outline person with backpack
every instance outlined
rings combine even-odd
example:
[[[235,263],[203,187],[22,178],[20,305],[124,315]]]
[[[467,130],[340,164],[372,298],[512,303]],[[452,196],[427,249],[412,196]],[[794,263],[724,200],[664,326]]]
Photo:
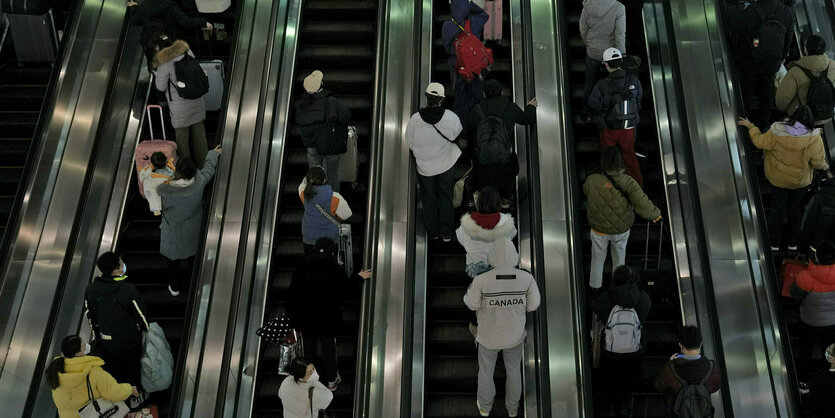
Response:
[[[496,79],[490,79],[486,81],[484,88],[484,99],[473,107],[469,114],[465,124],[465,129],[468,138],[475,138],[480,124],[485,117],[492,116],[498,117],[504,121],[509,140],[511,144],[515,144],[515,125],[518,124],[527,126],[532,125],[536,122],[536,110],[538,106],[537,98],[534,98],[528,102],[523,110],[512,101],[511,97],[502,95],[502,86]]]
[[[517,154],[513,150],[509,135],[505,128],[505,122],[494,116],[489,116],[483,119],[479,126],[473,158],[473,165],[471,179],[471,186],[475,191],[487,187],[494,187],[501,195],[503,209],[509,208],[515,196],[516,177],[519,172],[519,163]]]
[[[158,186],[169,181],[174,177],[175,169],[173,162],[173,158],[169,159],[163,152],[155,152],[150,157],[150,164],[142,168],[139,173],[139,180],[143,183],[144,198],[148,201],[150,210],[156,216],[161,216],[161,199],[157,191]]]
[[[321,346],[322,355],[317,363],[323,380],[330,391],[335,391],[342,380],[337,368],[336,336],[342,328],[342,306],[344,301],[354,293],[361,283],[371,277],[371,270],[363,270],[349,277],[346,275],[345,268],[337,262],[338,245],[328,237],[322,237],[316,241],[314,251],[296,266],[290,283],[287,306],[287,314],[296,330],[301,332],[306,355],[313,356]],[[311,300],[315,300],[315,308],[311,308]]]
[[[675,416],[690,417],[712,417],[714,411],[709,394],[717,392],[721,386],[721,370],[718,364],[701,354],[702,339],[698,327],[690,325],[681,328],[678,333],[678,341],[680,352],[672,355],[654,384],[657,391],[666,394],[668,407],[672,409]]]
[[[771,210],[768,219],[768,229],[772,251],[780,251],[784,235],[788,235],[788,250],[793,251],[797,250],[797,235],[801,228],[803,205],[807,190],[812,181],[815,169],[827,171],[828,167],[820,129],[814,128],[814,119],[812,111],[807,105],[797,109],[791,117],[779,122],[775,122],[766,133],[761,133],[758,127],[744,117],[740,118],[738,124],[747,128],[752,142],[756,147],[764,150],[765,175],[773,190]],[[789,230],[784,232],[784,222],[788,218]]]
[[[406,126],[404,139],[414,155],[417,167],[425,225],[431,239],[441,239],[445,242],[451,242],[455,224],[453,203],[454,165],[462,153],[455,142],[463,128],[457,115],[443,108],[444,88],[440,83],[432,82],[427,87],[425,93],[428,105],[412,115]]]
[[[133,25],[142,26],[140,41],[146,56],[150,68],[155,54],[153,39],[163,33],[171,39],[175,39],[179,29],[202,29],[213,30],[213,25],[202,17],[190,17],[181,10],[179,6],[168,0],[146,0],[138,2],[130,0],[127,5],[131,14],[130,20]]]
[[[829,239],[814,243],[810,248],[810,257],[808,266],[799,272],[795,281],[790,288],[791,296],[801,302],[799,331],[800,343],[798,369],[801,379],[806,380],[812,368],[811,365],[814,343],[819,341],[825,345],[829,342],[835,341],[835,245]]]
[[[808,255],[810,243],[815,243],[828,238],[835,237],[835,181],[832,170],[826,171],[826,177],[820,181],[819,188],[811,198],[806,207],[801,223],[800,231],[798,235],[798,251],[802,254]]]
[[[305,357],[296,357],[290,364],[291,375],[284,378],[279,388],[278,395],[281,400],[284,418],[318,418],[331,403],[333,399],[333,393],[321,382],[317,369],[311,360]]]
[[[611,46],[625,54],[626,48],[626,19],[625,6],[616,0],[583,0],[583,7],[579,21],[580,35],[586,47],[585,63],[586,67],[583,101],[585,112],[590,113],[588,102],[593,88],[601,78],[601,71],[604,59],[604,53]]]
[[[825,55],[827,46],[825,40],[817,35],[810,35],[804,45],[804,56],[794,64],[790,65],[788,71],[779,84],[776,94],[776,108],[787,115],[792,115],[801,105],[807,105],[812,109],[815,122],[815,126],[822,126],[832,120],[835,103],[835,88],[833,84],[835,80],[835,62]]]
[[[323,88],[323,72],[316,70],[306,77],[303,82],[304,94],[296,100],[294,107],[296,124],[300,126],[302,141],[307,150],[308,167],[319,166],[324,168],[330,181],[330,186],[335,193],[340,191],[339,165],[340,155],[346,152],[347,148],[346,142],[348,138],[347,124],[351,117],[351,111],[345,103],[333,96],[332,92]]]
[[[335,242],[339,242],[340,237],[339,224],[345,221],[352,216],[352,211],[344,197],[333,190],[329,182],[327,174],[321,166],[314,166],[309,168],[306,175],[298,189],[299,196],[304,207],[304,213],[302,219],[302,236],[305,255],[315,254],[315,243],[321,238],[325,237]]]
[[[118,255],[112,252],[105,252],[98,257],[96,264],[102,275],[93,279],[86,289],[84,298],[85,310],[95,340],[96,354],[104,360],[104,369],[112,375],[117,381],[131,384],[141,390],[141,359],[143,351],[143,333],[149,329],[144,303],[136,287],[125,279],[128,278],[126,265]]]
[[[490,17],[481,7],[468,0],[450,0],[451,20],[445,21],[442,26],[442,42],[446,51],[450,68],[450,79],[455,95],[453,111],[461,121],[465,120],[473,106],[482,99],[484,83],[483,75],[486,69],[484,65],[488,60],[492,64],[492,53],[483,46],[483,27]]]
[[[646,346],[642,326],[652,306],[649,295],[639,288],[640,278],[638,272],[629,266],[621,265],[613,271],[612,286],[592,301],[591,307],[598,319],[604,323],[599,367],[605,377],[603,384],[614,397],[614,402],[611,406],[618,415],[627,402],[631,391],[627,389],[635,386],[635,376],[641,376],[641,358]]]
[[[625,264],[625,250],[631,228],[635,220],[635,214],[657,223],[661,218],[661,210],[652,203],[634,179],[624,173],[623,160],[617,147],[611,146],[603,149],[600,161],[600,172],[589,175],[583,186],[584,193],[587,199],[587,215],[591,228],[590,232],[592,251],[589,285],[595,292],[601,288],[607,248],[611,251],[613,268]]]
[[[196,163],[188,157],[178,160],[175,178],[167,183],[158,186],[157,191],[161,198],[162,210],[162,221],[160,225],[160,252],[168,261],[169,293],[176,298],[184,287],[188,290],[193,271],[194,260],[200,243],[203,220],[203,210],[202,203],[204,189],[215,173],[222,150],[219,146],[207,153],[203,167],[199,172]]]
[[[539,307],[541,298],[535,279],[530,273],[516,268],[519,262],[519,255],[512,241],[505,237],[500,237],[493,242],[488,253],[488,263],[493,269],[478,275],[471,283],[463,299],[466,306],[477,313],[479,326],[476,338],[479,364],[477,398],[476,404],[481,416],[489,416],[496,392],[494,378],[495,364],[500,351],[504,361],[506,380],[504,399],[509,417],[517,416],[522,390],[522,380],[521,365],[525,336],[526,312],[532,312]]]
[[[203,167],[208,148],[204,123],[206,112],[203,97],[208,91],[208,78],[186,42],[180,40],[174,41],[165,34],[158,33],[153,40],[155,52],[152,67],[156,69],[155,86],[157,90],[165,93],[171,119],[171,125],[174,127],[179,158],[193,158],[199,168]]]
[[[643,180],[634,147],[635,135],[635,128],[640,120],[639,115],[642,92],[641,84],[636,75],[628,73],[622,68],[623,56],[617,48],[609,48],[604,53],[604,65],[609,73],[608,77],[597,82],[591,92],[589,97],[588,104],[600,129],[600,149],[617,144],[622,154],[627,173],[635,179],[639,185],[643,188]]]
[[[794,32],[794,14],[791,8],[786,6],[782,0],[753,0],[745,9],[730,8],[727,14],[728,40],[734,56],[735,66],[745,109],[757,127],[764,129],[769,126],[772,101],[774,97],[774,83],[775,75],[789,54]]]

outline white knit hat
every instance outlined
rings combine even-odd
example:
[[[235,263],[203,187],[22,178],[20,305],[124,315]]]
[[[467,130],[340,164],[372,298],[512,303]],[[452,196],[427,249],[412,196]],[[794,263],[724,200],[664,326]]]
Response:
[[[320,70],[316,70],[306,77],[303,82],[303,86],[306,91],[311,94],[318,92],[321,88],[323,78],[323,74]]]

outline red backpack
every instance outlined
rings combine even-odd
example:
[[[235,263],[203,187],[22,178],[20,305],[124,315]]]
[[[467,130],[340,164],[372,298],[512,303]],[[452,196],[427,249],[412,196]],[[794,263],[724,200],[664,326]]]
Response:
[[[462,28],[455,20],[451,20],[463,31],[459,34],[455,36],[454,45],[456,56],[456,70],[463,80],[470,81],[480,74],[484,71],[489,71],[493,61],[493,57],[492,50],[484,46],[481,40],[471,33],[470,24],[468,19]]]

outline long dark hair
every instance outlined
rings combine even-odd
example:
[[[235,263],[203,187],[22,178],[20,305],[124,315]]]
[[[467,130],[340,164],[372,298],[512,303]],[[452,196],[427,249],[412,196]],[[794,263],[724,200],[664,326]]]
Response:
[[[59,373],[65,373],[65,362],[66,358],[73,358],[81,349],[81,345],[82,339],[77,335],[70,335],[63,339],[61,346],[62,355],[52,360],[45,371],[48,383],[51,389],[56,389],[60,386]]]
[[[306,175],[307,183],[303,193],[305,202],[310,202],[316,195],[315,186],[320,186],[326,184],[327,177],[324,169],[320,166],[312,166],[308,171]]]
[[[600,166],[601,173],[605,173],[624,169],[624,163],[621,151],[617,146],[610,146],[605,148],[601,151]]]

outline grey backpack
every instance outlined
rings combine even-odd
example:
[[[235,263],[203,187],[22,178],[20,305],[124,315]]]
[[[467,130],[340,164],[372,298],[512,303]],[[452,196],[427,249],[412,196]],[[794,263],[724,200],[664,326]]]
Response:
[[[706,386],[707,382],[713,374],[714,366],[714,362],[710,360],[707,374],[699,381],[695,383],[688,382],[681,378],[676,372],[674,363],[670,361],[670,369],[674,377],[682,386],[675,399],[673,409],[676,416],[684,418],[702,418],[713,417],[714,409],[710,397],[710,393]]]
[[[610,352],[615,353],[633,353],[641,350],[641,324],[637,313],[634,308],[624,308],[619,305],[615,305],[610,314],[604,329],[605,343],[605,349]]]

